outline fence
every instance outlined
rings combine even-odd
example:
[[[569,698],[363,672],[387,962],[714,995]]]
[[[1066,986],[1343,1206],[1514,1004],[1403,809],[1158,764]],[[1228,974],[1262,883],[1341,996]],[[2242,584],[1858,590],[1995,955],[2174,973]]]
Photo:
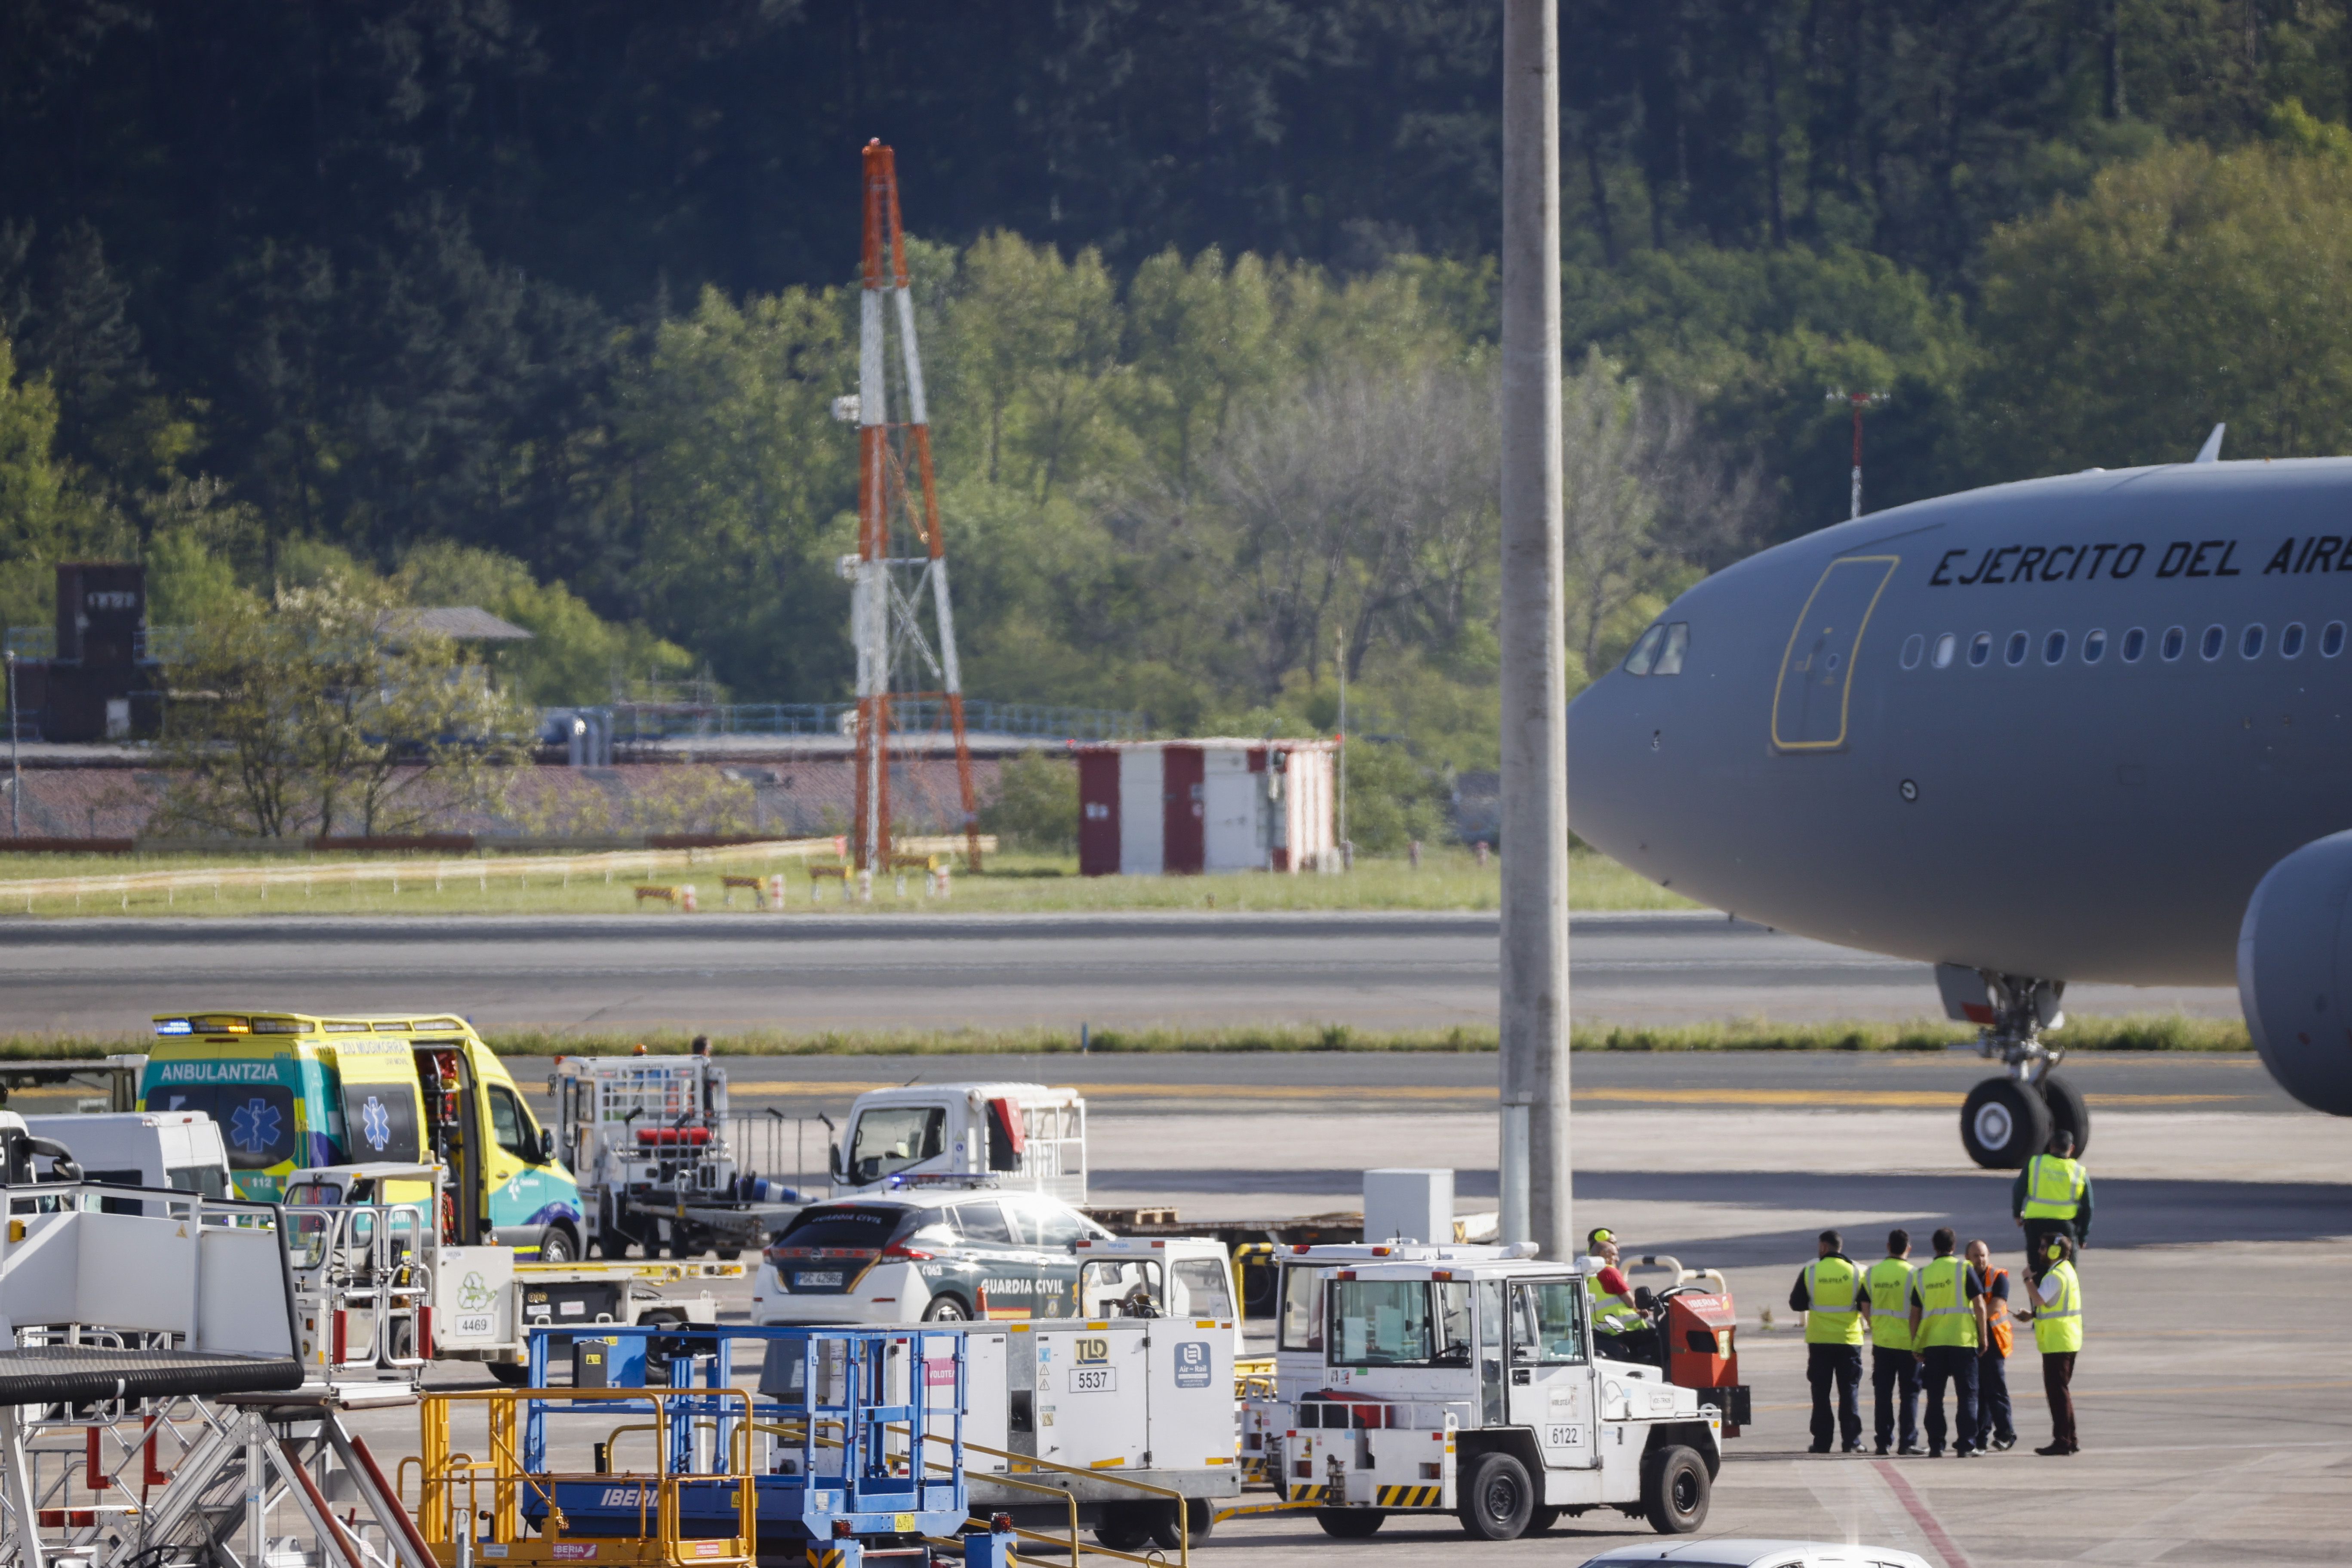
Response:
[[[840,841],[827,837],[749,842],[716,847],[630,850],[564,855],[517,855],[300,863],[296,865],[224,867],[0,881],[0,908],[21,900],[27,914],[37,899],[58,898],[120,897],[126,907],[132,894],[218,893],[226,888],[268,888],[372,883],[418,885],[429,881],[437,891],[448,882],[476,881],[485,892],[490,880],[558,876],[567,888],[572,877],[600,874],[610,883],[617,873],[692,866],[719,860],[806,860],[837,855]],[[899,852],[913,854],[957,853],[967,846],[962,837],[930,837],[897,840]],[[979,842],[982,854],[994,852],[996,840],[983,835]]]
[[[855,703],[708,705],[622,703],[593,711],[609,716],[611,737],[615,744],[719,736],[840,737],[850,733],[855,721]],[[968,733],[1097,741],[1142,737],[1150,727],[1145,715],[1112,710],[968,699],[964,706]],[[947,704],[934,699],[908,699],[892,704],[892,727],[898,733],[945,735],[950,727]],[[542,724],[542,734],[551,734],[562,720],[586,709],[551,709]]]

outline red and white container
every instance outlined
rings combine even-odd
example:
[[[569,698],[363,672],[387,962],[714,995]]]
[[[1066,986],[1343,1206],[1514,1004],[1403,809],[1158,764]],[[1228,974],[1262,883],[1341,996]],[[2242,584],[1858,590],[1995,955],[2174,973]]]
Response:
[[[1203,739],[1113,743],[1078,747],[1081,874],[1177,874],[1256,870],[1284,872],[1336,868],[1334,740]]]

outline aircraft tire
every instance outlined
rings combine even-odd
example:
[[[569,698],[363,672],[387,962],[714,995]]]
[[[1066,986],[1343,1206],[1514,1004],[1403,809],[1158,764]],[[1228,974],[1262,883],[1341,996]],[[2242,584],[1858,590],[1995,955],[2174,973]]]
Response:
[[[2075,1157],[2081,1159],[2086,1152],[2091,1130],[2091,1114],[2084,1094],[2067,1079],[2054,1075],[2045,1075],[2038,1086],[2051,1114],[2053,1131],[2068,1131],[2074,1134]]]
[[[2046,1148],[2052,1126],[2052,1112],[2041,1095],[2006,1078],[1982,1080],[1968,1095],[1959,1120],[1964,1146],[1976,1165],[1988,1169],[2021,1169],[2031,1155]]]

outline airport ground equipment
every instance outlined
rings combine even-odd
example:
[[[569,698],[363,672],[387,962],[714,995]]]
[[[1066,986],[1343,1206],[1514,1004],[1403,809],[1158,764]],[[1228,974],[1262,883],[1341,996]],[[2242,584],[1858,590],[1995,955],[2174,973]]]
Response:
[[[1584,1278],[1566,1266],[1528,1259],[1389,1258],[1328,1269],[1319,1315],[1320,1385],[1302,1390],[1291,1379],[1272,1411],[1264,1467],[1286,1503],[1311,1506],[1326,1532],[1346,1540],[1370,1535],[1390,1513],[1453,1513],[1474,1538],[1506,1541],[1558,1518],[1610,1506],[1673,1534],[1699,1528],[1720,1458],[1720,1412],[1653,1366],[1601,1358],[1593,1346]]]
[[[430,1359],[477,1360],[501,1381],[521,1382],[532,1329],[598,1330],[610,1325],[709,1323],[716,1321],[719,1304],[707,1288],[690,1295],[676,1288],[699,1281],[740,1277],[744,1265],[721,1262],[600,1261],[531,1263],[502,1245],[451,1245],[429,1218],[444,1211],[445,1171],[438,1166],[383,1163],[297,1171],[288,1178],[286,1208],[302,1314],[305,1364],[340,1377],[378,1376],[415,1384]]]
[[[893,1178],[920,1176],[992,1176],[1004,1188],[1033,1190],[1083,1208],[1087,1194],[1086,1103],[1075,1089],[1019,1082],[951,1082],[866,1092],[853,1102],[841,1140],[829,1150],[833,1197],[887,1191]]]
[[[79,1111],[121,1113],[137,1109],[139,1079],[147,1059],[143,1054],[130,1053],[87,1059],[54,1059],[12,1061],[0,1065],[0,1104],[5,1104],[9,1091],[28,1088],[69,1088],[82,1092],[77,1100]]]
[[[298,1349],[297,1301],[286,1228],[273,1205],[212,1198],[183,1190],[83,1182],[66,1170],[44,1181],[31,1168],[37,1144],[17,1118],[0,1112],[0,1178],[7,1216],[0,1236],[0,1313],[11,1333],[0,1358],[0,1562],[19,1568],[73,1563],[96,1568],[205,1568],[224,1563],[351,1568],[435,1568],[382,1472],[341,1419],[350,1404],[384,1392],[308,1380]]]
[[[218,1126],[204,1112],[121,1112],[26,1116],[26,1127],[34,1135],[69,1146],[86,1179],[125,1186],[176,1188],[216,1198],[229,1197],[230,1178],[226,1148]]]
[[[742,1167],[730,1140],[726,1068],[705,1054],[556,1059],[547,1087],[555,1108],[555,1144],[577,1176],[587,1237],[606,1258],[622,1258],[633,1245],[648,1256],[692,1257],[711,1250],[726,1260],[760,1247],[800,1210],[799,1193]]]
[[[449,1172],[438,1228],[446,1243],[461,1246],[499,1244],[546,1262],[577,1260],[584,1244],[578,1187],[504,1065],[460,1017],[431,1014],[328,1017],[265,1011],[161,1013],[152,1019],[156,1042],[141,1076],[142,1111],[205,1111],[221,1128],[239,1196],[276,1199],[294,1171],[374,1162],[439,1164]]]

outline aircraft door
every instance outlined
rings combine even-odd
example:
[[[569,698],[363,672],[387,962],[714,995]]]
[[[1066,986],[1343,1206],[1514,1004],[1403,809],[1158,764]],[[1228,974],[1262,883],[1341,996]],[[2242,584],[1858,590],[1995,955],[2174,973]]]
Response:
[[[1772,741],[1782,751],[1829,750],[1844,747],[1849,737],[1849,709],[1854,670],[1871,613],[1900,559],[1894,556],[1857,556],[1833,559],[1810,593],[1784,652],[1772,712]]]

